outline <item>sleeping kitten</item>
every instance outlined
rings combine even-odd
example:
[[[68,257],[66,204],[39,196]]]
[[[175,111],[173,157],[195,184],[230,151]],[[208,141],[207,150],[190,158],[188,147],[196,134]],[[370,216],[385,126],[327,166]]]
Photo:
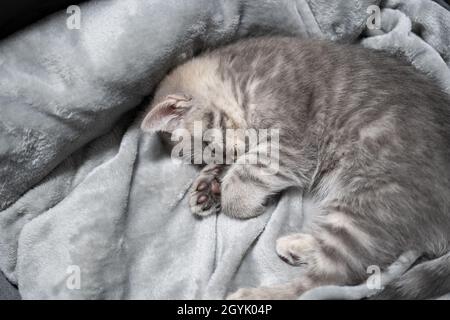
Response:
[[[345,285],[359,284],[367,278],[366,268],[372,264],[386,268],[403,253],[410,250],[428,257],[438,257],[448,253],[450,236],[450,103],[448,96],[410,66],[381,53],[354,46],[292,38],[268,37],[245,40],[204,54],[176,68],[163,80],[155,94],[154,101],[142,124],[143,131],[172,133],[181,128],[193,133],[195,123],[201,122],[203,128],[230,129],[276,129],[279,133],[278,171],[273,175],[265,164],[206,164],[191,189],[190,204],[193,213],[202,216],[221,211],[227,215],[239,218],[250,218],[262,213],[268,200],[287,188],[298,187],[310,194],[317,204],[313,222],[300,233],[288,235],[277,240],[276,249],[280,257],[288,263],[306,268],[297,281],[274,288],[239,289],[231,298],[250,299],[283,299],[296,298],[304,291],[320,285],[330,284]],[[423,298],[450,292],[450,265],[448,256],[439,264],[424,270],[428,282],[441,284],[433,288],[422,288],[420,270],[414,273],[414,279],[403,279],[396,284],[393,296],[407,298]],[[224,146],[224,152],[231,152],[241,142]],[[196,133],[194,140],[202,140],[202,134]]]

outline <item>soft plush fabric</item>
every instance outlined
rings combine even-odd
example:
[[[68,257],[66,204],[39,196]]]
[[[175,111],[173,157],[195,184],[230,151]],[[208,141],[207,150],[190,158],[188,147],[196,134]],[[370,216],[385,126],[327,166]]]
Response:
[[[91,1],[81,6],[81,30],[66,29],[67,14],[63,12],[10,37],[0,43],[0,211],[0,268],[13,283],[17,283],[23,298],[110,299],[118,298],[161,299],[221,298],[238,287],[276,284],[289,281],[301,271],[282,262],[275,253],[275,240],[282,235],[300,230],[304,219],[308,218],[310,202],[295,190],[286,190],[279,203],[258,218],[242,221],[220,215],[197,219],[189,212],[186,193],[196,174],[194,167],[173,163],[156,135],[142,134],[139,129],[139,107],[145,105],[155,86],[169,69],[204,49],[221,45],[245,36],[272,33],[329,39],[343,42],[358,41],[368,47],[406,53],[405,57],[449,92],[449,37],[450,15],[444,8],[428,0],[383,2],[380,31],[363,32],[368,14],[365,9],[379,1],[278,0],[198,0],[194,1],[162,0],[115,0],[109,1]]]

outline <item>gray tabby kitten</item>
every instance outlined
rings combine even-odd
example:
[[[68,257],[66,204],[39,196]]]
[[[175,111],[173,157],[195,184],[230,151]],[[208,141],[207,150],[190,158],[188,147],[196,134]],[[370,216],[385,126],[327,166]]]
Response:
[[[239,290],[229,298],[248,299],[288,299],[297,297],[306,290],[325,284],[348,285],[359,284],[367,278],[366,268],[371,264],[386,268],[403,253],[410,250],[430,258],[444,257],[433,261],[417,265],[389,288],[383,297],[422,298],[441,295],[450,291],[450,256],[445,256],[449,250],[450,228],[450,98],[409,65],[381,53],[355,46],[283,37],[264,37],[241,41],[204,54],[176,68],[163,80],[155,94],[154,101],[142,124],[143,131],[172,133],[178,127],[192,131],[194,121],[202,121],[204,128],[277,128],[280,133],[279,169],[276,175],[267,174],[268,167],[260,164],[206,165],[193,185],[190,196],[191,211],[195,214],[204,216],[221,210],[224,214],[239,218],[249,218],[262,214],[268,199],[289,187],[301,188],[313,198],[317,207],[313,221],[300,232],[279,238],[275,248],[281,258],[292,265],[302,265],[305,269],[297,281],[274,288],[251,288]]]

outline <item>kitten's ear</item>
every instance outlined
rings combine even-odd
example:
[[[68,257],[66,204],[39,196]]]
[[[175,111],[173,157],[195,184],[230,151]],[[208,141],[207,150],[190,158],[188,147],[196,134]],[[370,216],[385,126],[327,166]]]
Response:
[[[182,118],[190,106],[189,102],[192,98],[186,95],[174,94],[165,97],[163,101],[154,106],[145,117],[141,125],[141,129],[146,132],[171,132],[179,127]]]

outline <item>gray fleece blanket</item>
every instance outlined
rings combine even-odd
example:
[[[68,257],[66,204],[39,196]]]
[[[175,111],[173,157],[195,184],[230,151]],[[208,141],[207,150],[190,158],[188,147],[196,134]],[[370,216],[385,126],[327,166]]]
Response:
[[[304,219],[308,218],[309,201],[293,190],[286,191],[279,202],[258,218],[240,221],[220,215],[198,220],[189,212],[186,193],[196,174],[195,168],[172,162],[156,136],[142,134],[139,129],[139,109],[168,70],[206,48],[218,46],[243,37],[271,33],[328,39],[345,42],[359,42],[366,47],[400,53],[450,94],[450,13],[436,3],[426,0],[392,0],[381,3],[380,29],[369,30],[366,26],[369,5],[380,4],[378,0],[340,1],[316,0],[195,0],[189,1],[167,0],[113,0],[109,1],[91,1],[81,6],[81,29],[66,28],[67,13],[62,12],[32,26],[0,43],[0,268],[11,282],[17,284],[24,299],[220,299],[240,287],[283,283],[297,276],[302,269],[289,266],[276,257],[274,243],[279,236],[300,230]],[[330,287],[307,294],[306,298],[334,297],[355,298],[367,293],[348,295],[349,288]]]

